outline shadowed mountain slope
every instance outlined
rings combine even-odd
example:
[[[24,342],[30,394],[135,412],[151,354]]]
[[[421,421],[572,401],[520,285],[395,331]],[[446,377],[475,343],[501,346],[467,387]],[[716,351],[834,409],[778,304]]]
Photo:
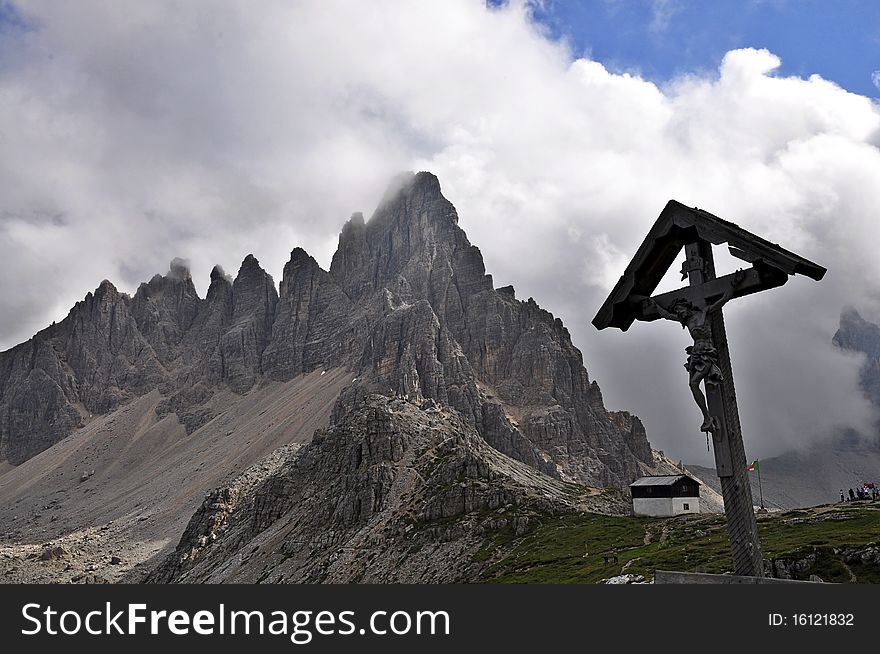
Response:
[[[629,511],[624,488],[642,473],[667,471],[651,450],[642,422],[627,412],[609,412],[562,322],[532,300],[518,301],[511,286],[496,290],[477,247],[471,245],[433,174],[407,174],[396,177],[369,221],[355,213],[344,226],[329,271],[299,247],[292,251],[278,287],[251,254],[231,280],[216,266],[205,299],[197,295],[187,266],[178,258],[129,297],[105,281],[61,321],[0,356],[0,522],[4,551],[12,560],[2,574],[6,580],[114,579],[169,581],[445,581],[470,579],[482,569],[471,558],[487,533],[530,530],[545,517],[564,513]],[[47,541],[65,550],[58,558],[38,556]],[[248,562],[232,569],[230,561],[241,554]]]

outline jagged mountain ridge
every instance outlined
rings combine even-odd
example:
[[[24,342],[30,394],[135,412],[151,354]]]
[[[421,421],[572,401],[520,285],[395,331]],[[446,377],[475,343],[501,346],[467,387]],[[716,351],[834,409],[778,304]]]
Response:
[[[421,403],[372,394],[327,430],[319,431],[303,450],[288,454],[275,471],[254,481],[244,477],[231,485],[211,492],[191,519],[175,551],[163,559],[147,577],[146,582],[253,583],[450,582],[474,579],[487,565],[486,559],[474,556],[486,536],[507,528],[521,535],[549,516],[584,511],[622,512],[629,502],[617,489],[599,492],[550,478],[488,446],[463,417],[428,400]]]
[[[90,419],[157,388],[163,396],[157,414],[175,413],[189,434],[216,416],[209,399],[221,387],[241,394],[269,380],[283,381],[318,369],[348,367],[357,379],[342,392],[333,415],[339,420],[372,393],[403,396],[415,401],[426,398],[452,408],[494,448],[544,473],[593,485],[626,485],[653,461],[642,423],[629,414],[608,412],[562,322],[531,300],[518,301],[510,287],[496,290],[479,253],[459,226],[455,207],[442,195],[437,178],[428,173],[406,174],[395,180],[368,222],[357,213],[344,225],[328,272],[301,248],[292,251],[277,292],[271,277],[250,254],[232,282],[216,267],[205,299],[198,297],[188,269],[176,259],[168,273],[141,285],[131,298],[106,281],[76,305],[65,319],[0,356],[0,459],[16,464],[53,445]]]

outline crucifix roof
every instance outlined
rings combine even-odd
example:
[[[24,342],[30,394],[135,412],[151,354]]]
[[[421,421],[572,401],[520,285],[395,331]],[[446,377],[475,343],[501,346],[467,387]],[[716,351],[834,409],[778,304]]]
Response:
[[[673,485],[680,480],[685,479],[692,481],[698,485],[704,485],[701,481],[687,474],[672,474],[670,475],[662,475],[641,477],[630,484],[630,487],[637,486],[662,486]]]
[[[752,265],[746,283],[736,291],[735,297],[749,294],[784,284],[790,275],[801,274],[818,281],[824,276],[826,269],[800,256],[749,232],[735,224],[696,208],[691,208],[670,199],[616,285],[592,321],[596,328],[617,327],[626,331],[636,318],[651,320],[656,316],[645,316],[640,308],[641,302],[652,293],[675,260],[684,245],[702,240],[714,245],[727,244],[732,255]],[[722,285],[718,284],[718,296],[723,292]]]

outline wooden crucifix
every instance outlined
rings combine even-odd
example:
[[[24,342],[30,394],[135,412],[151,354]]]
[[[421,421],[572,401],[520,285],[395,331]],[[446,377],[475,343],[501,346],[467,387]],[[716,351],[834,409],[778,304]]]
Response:
[[[826,272],[824,268],[709,213],[671,200],[666,206],[613,290],[593,320],[597,329],[616,327],[626,331],[635,320],[650,321],[662,318],[678,321],[689,330],[695,344],[687,348],[687,368],[691,390],[703,416],[701,430],[712,435],[717,473],[721,481],[735,574],[763,577],[763,564],[746,462],[722,307],[730,299],[780,286],[792,275],[802,274],[819,281]],[[732,255],[750,264],[752,268],[716,278],[712,245],[727,244]],[[685,253],[681,279],[689,279],[689,286],[653,297],[652,293],[683,248]],[[705,397],[700,387],[705,386]]]

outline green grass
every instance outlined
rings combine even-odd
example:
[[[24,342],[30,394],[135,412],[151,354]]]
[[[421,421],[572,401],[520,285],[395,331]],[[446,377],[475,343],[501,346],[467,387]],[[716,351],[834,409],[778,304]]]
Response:
[[[731,561],[724,517],[716,515],[683,516],[661,519],[584,514],[541,518],[539,526],[519,538],[509,529],[494,533],[472,559],[485,566],[479,581],[499,583],[592,583],[626,572],[651,577],[657,569],[723,573],[731,570]],[[802,579],[816,573],[826,581],[847,582],[880,583],[880,564],[846,564],[835,550],[861,546],[880,539],[880,505],[844,505],[766,515],[759,518],[759,533],[765,558],[793,561],[815,554],[815,564],[797,576]],[[617,562],[604,563],[603,554],[618,556]]]

